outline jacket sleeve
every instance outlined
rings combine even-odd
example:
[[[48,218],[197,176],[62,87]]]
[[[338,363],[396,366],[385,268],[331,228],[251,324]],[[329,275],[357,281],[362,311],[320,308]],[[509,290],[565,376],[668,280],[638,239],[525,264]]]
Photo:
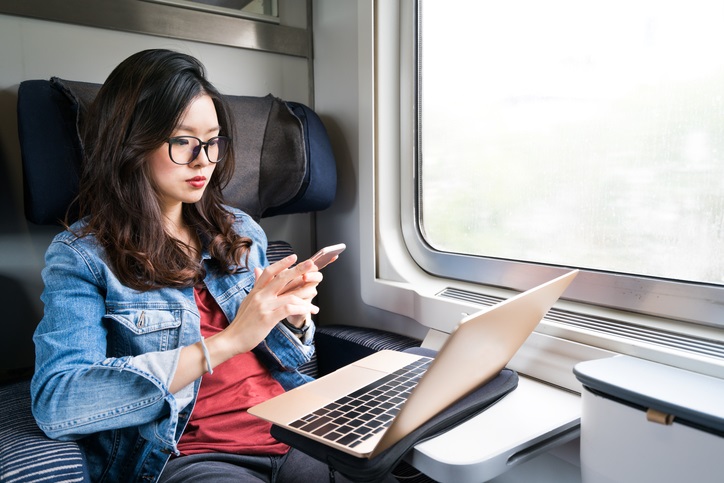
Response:
[[[31,387],[33,413],[40,428],[51,438],[67,440],[76,439],[90,433],[130,426],[140,426],[142,432],[170,447],[174,446],[173,437],[179,409],[176,398],[167,390],[178,361],[180,349],[114,358],[107,356],[107,330],[103,322],[105,312],[105,291],[102,273],[104,268],[82,254],[75,245],[55,240],[46,253],[46,266],[43,271],[44,288],[42,299],[45,305],[44,316],[35,332],[36,368]]]

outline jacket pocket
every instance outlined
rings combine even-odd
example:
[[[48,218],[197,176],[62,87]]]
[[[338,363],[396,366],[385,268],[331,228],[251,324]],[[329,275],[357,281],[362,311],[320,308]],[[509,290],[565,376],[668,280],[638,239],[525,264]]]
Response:
[[[180,312],[171,310],[136,309],[124,308],[112,311],[106,314],[106,322],[109,332],[108,336],[110,355],[136,355],[144,352],[173,349],[178,346],[180,328],[182,322]]]

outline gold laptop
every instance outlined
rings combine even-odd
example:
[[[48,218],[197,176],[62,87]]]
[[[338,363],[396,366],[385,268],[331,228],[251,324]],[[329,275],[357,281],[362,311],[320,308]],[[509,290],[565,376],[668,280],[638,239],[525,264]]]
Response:
[[[433,359],[418,355],[395,351],[380,351],[314,381],[294,389],[249,409],[251,414],[360,458],[370,458],[382,452],[462,397],[498,375],[523,344],[544,316],[563,293],[579,271],[575,270],[462,319]]]

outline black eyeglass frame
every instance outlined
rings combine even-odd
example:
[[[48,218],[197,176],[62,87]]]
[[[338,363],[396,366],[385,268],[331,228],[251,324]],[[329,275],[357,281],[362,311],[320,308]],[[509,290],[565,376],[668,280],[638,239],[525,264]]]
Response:
[[[232,139],[227,136],[214,136],[204,143],[200,138],[193,136],[175,136],[169,138],[165,141],[169,146],[168,151],[169,157],[174,164],[181,165],[188,165],[195,161],[203,148],[210,163],[216,164],[224,160],[224,159],[228,153],[228,147],[231,143]],[[179,139],[195,139],[200,144],[192,150],[192,157],[188,162],[182,163],[174,160],[172,153],[173,145],[173,141],[178,140]],[[221,139],[227,143],[226,152],[215,161],[210,160],[208,151],[209,145]]]

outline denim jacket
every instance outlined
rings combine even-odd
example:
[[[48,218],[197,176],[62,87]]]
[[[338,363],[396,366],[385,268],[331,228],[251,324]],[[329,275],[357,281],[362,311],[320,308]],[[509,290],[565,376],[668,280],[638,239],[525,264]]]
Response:
[[[192,288],[176,289],[165,288],[143,292],[131,289],[120,283],[109,267],[105,253],[93,236],[78,237],[72,233],[81,225],[57,235],[46,252],[46,265],[42,273],[45,286],[42,296],[45,307],[44,316],[35,333],[36,369],[31,386],[33,414],[40,428],[51,438],[62,440],[78,440],[85,453],[93,482],[156,481],[170,456],[177,453],[177,444],[192,411],[201,379],[173,394],[169,392],[181,349],[200,340],[200,319]],[[248,260],[248,269],[233,275],[221,274],[205,249],[202,256],[207,272],[205,284],[229,320],[233,319],[241,303],[254,284],[254,266],[266,267],[266,237],[262,229],[247,214],[231,209],[235,216],[235,230],[253,240]],[[296,370],[312,357],[314,328],[310,328],[301,340],[279,323],[254,351],[286,390],[299,385],[310,379]]]

